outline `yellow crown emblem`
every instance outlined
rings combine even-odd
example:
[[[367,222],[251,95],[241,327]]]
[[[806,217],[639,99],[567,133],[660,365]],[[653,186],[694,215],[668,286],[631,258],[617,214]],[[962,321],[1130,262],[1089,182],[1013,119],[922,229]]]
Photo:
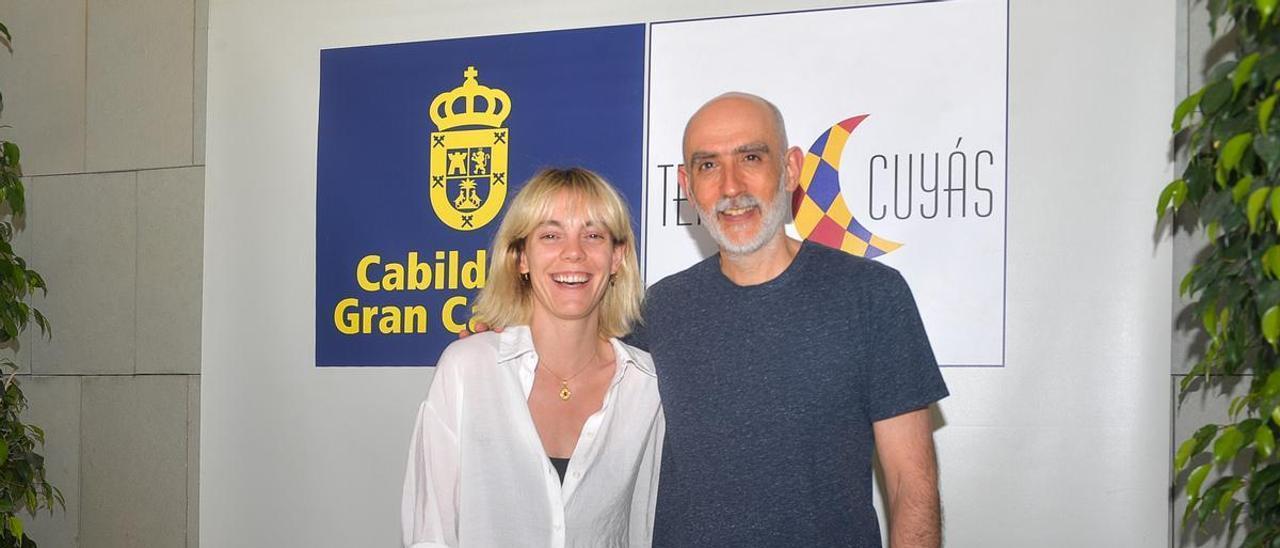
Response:
[[[441,132],[457,127],[466,126],[500,127],[510,113],[511,101],[504,91],[483,86],[477,82],[478,71],[471,65],[464,72],[465,80],[461,86],[436,96],[430,105],[430,117]]]

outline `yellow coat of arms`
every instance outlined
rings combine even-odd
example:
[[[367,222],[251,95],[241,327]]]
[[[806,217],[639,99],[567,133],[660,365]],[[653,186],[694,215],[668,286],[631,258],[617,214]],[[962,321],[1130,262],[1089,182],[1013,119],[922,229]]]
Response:
[[[434,212],[443,223],[456,230],[469,231],[485,226],[497,216],[504,203],[508,185],[507,165],[509,129],[501,126],[510,113],[511,101],[505,92],[481,85],[477,82],[478,70],[469,66],[465,72],[462,86],[436,96],[430,107],[430,117],[439,129],[430,136],[430,199]]]

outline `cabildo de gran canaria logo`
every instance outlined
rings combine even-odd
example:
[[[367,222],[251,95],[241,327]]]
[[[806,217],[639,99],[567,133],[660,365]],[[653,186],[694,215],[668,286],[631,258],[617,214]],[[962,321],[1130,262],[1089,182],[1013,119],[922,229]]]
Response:
[[[431,133],[429,143],[430,158],[429,195],[433,213],[450,230],[468,232],[484,227],[495,219],[503,206],[507,192],[509,129],[501,126],[510,114],[511,100],[504,91],[479,85],[477,68],[470,66],[463,73],[465,79],[460,87],[438,94],[431,103],[429,115],[439,130]],[[354,271],[358,288],[371,295],[401,293],[426,296],[430,292],[442,292],[446,295],[437,315],[428,313],[427,305],[413,303],[368,305],[353,297],[340,300],[333,312],[334,327],[344,335],[428,334],[429,318],[438,318],[437,324],[454,334],[467,326],[468,296],[462,292],[484,288],[487,272],[487,252],[482,248],[469,252],[459,249],[440,249],[429,255],[409,250],[404,261],[386,260],[379,254],[367,254],[360,259]]]
[[[462,86],[436,96],[430,107],[430,116],[439,131],[431,133],[430,154],[430,200],[436,216],[446,225],[454,230],[469,231],[485,226],[497,216],[503,205],[507,190],[507,166],[509,130],[500,126],[510,114],[511,101],[504,91],[483,86],[477,82],[478,72],[473,65],[464,72],[465,79]]]

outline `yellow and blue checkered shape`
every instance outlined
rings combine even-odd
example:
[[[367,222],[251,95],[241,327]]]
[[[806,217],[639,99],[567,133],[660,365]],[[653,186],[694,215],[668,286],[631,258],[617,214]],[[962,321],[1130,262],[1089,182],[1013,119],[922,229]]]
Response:
[[[795,226],[801,237],[854,255],[875,258],[899,248],[902,244],[874,235],[853,216],[842,194],[839,181],[839,165],[842,152],[851,133],[868,115],[860,115],[840,122],[827,130],[813,143],[805,156],[799,187],[793,194],[792,206]]]

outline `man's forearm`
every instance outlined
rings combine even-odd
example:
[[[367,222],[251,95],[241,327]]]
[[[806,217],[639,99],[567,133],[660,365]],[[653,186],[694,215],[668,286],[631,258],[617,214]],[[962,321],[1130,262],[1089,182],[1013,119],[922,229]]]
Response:
[[[940,501],[935,478],[934,481],[903,482],[917,485],[899,485],[889,491],[897,493],[891,495],[890,507],[888,512],[890,535],[890,548],[937,548],[941,546],[941,516]]]
[[[941,543],[941,516],[938,486],[938,468],[932,437],[932,420],[926,407],[873,423],[877,452],[884,475],[887,498],[890,548],[938,548]]]

